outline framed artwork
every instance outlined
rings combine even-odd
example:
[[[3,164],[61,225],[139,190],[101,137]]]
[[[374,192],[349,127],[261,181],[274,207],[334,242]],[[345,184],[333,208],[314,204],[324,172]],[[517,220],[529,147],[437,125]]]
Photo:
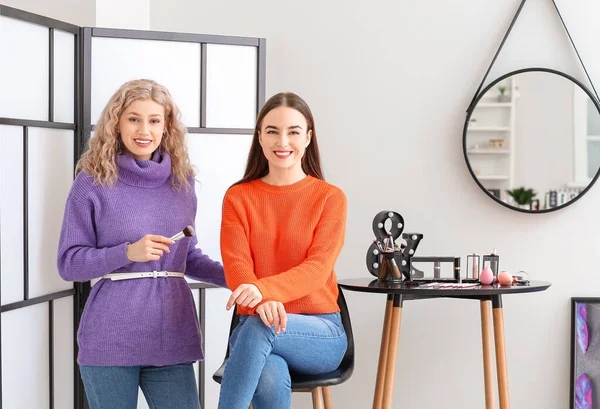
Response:
[[[571,307],[571,363],[570,386],[570,409],[585,409],[600,408],[600,352],[600,298],[572,298]]]

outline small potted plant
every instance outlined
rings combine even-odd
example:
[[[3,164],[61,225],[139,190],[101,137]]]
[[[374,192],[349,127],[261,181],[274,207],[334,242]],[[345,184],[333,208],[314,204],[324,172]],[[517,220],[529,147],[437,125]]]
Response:
[[[531,209],[531,204],[533,200],[537,194],[533,189],[527,189],[524,187],[521,187],[506,191],[509,196],[510,195],[513,200],[518,206],[519,208],[526,209]]]
[[[500,102],[508,102],[510,101],[510,97],[506,92],[507,88],[503,86],[497,88],[500,94],[499,93],[498,100]]]

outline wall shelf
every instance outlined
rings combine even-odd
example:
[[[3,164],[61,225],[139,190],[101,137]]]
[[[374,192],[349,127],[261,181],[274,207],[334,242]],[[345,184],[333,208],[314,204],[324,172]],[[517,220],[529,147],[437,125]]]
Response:
[[[510,131],[512,127],[507,127],[487,126],[469,126],[468,129],[469,131],[486,132],[499,132]]]
[[[478,109],[479,108],[503,108],[501,107],[507,108],[511,108],[513,104],[510,102],[481,102],[477,104]]]
[[[479,180],[485,180],[489,181],[498,180],[508,180],[510,176],[506,175],[476,175]]]
[[[514,180],[514,167],[515,157],[514,153],[515,139],[515,113],[517,106],[518,91],[515,79],[510,77],[497,84],[486,92],[475,106],[469,118],[470,122],[468,127],[465,144],[468,148],[465,153],[472,169],[476,173],[476,177],[485,188],[499,191],[501,200],[505,199],[505,191],[513,188]],[[507,99],[499,101],[499,87],[505,87]],[[502,148],[496,143],[492,143],[493,140],[502,140]]]
[[[468,154],[477,155],[506,155],[510,154],[510,150],[506,149],[472,149],[467,151]]]

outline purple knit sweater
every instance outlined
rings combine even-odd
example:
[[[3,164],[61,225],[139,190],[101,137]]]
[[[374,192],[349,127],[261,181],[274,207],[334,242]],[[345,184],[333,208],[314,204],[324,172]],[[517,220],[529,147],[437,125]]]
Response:
[[[135,242],[147,234],[157,234],[169,237],[194,224],[197,202],[193,189],[187,190],[183,187],[176,191],[171,188],[171,157],[155,153],[151,161],[138,161],[128,154],[119,155],[116,159],[119,180],[111,187],[95,184],[91,176],[83,172],[77,175],[67,200],[60,239],[57,264],[61,277],[68,281],[87,281],[112,272],[139,272],[160,271],[183,272],[191,278],[225,287],[223,267],[196,248],[197,237],[183,238],[170,246],[171,252],[162,256],[160,260],[140,263],[129,261],[126,254],[126,245]],[[103,279],[94,285],[84,310],[78,333],[79,354],[78,361],[81,365],[113,366],[166,365],[203,359],[200,328],[191,292],[184,278],[143,278],[118,281]]]

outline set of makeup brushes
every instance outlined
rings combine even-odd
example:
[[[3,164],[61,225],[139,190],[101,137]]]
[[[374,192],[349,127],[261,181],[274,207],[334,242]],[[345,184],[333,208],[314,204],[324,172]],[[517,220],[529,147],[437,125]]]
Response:
[[[373,242],[382,256],[380,260],[378,276],[379,279],[384,280],[390,272],[395,279],[399,280],[403,279],[401,273],[394,256],[398,253],[402,254],[403,248],[395,243],[391,233],[388,233],[386,238],[382,241],[375,239]]]

